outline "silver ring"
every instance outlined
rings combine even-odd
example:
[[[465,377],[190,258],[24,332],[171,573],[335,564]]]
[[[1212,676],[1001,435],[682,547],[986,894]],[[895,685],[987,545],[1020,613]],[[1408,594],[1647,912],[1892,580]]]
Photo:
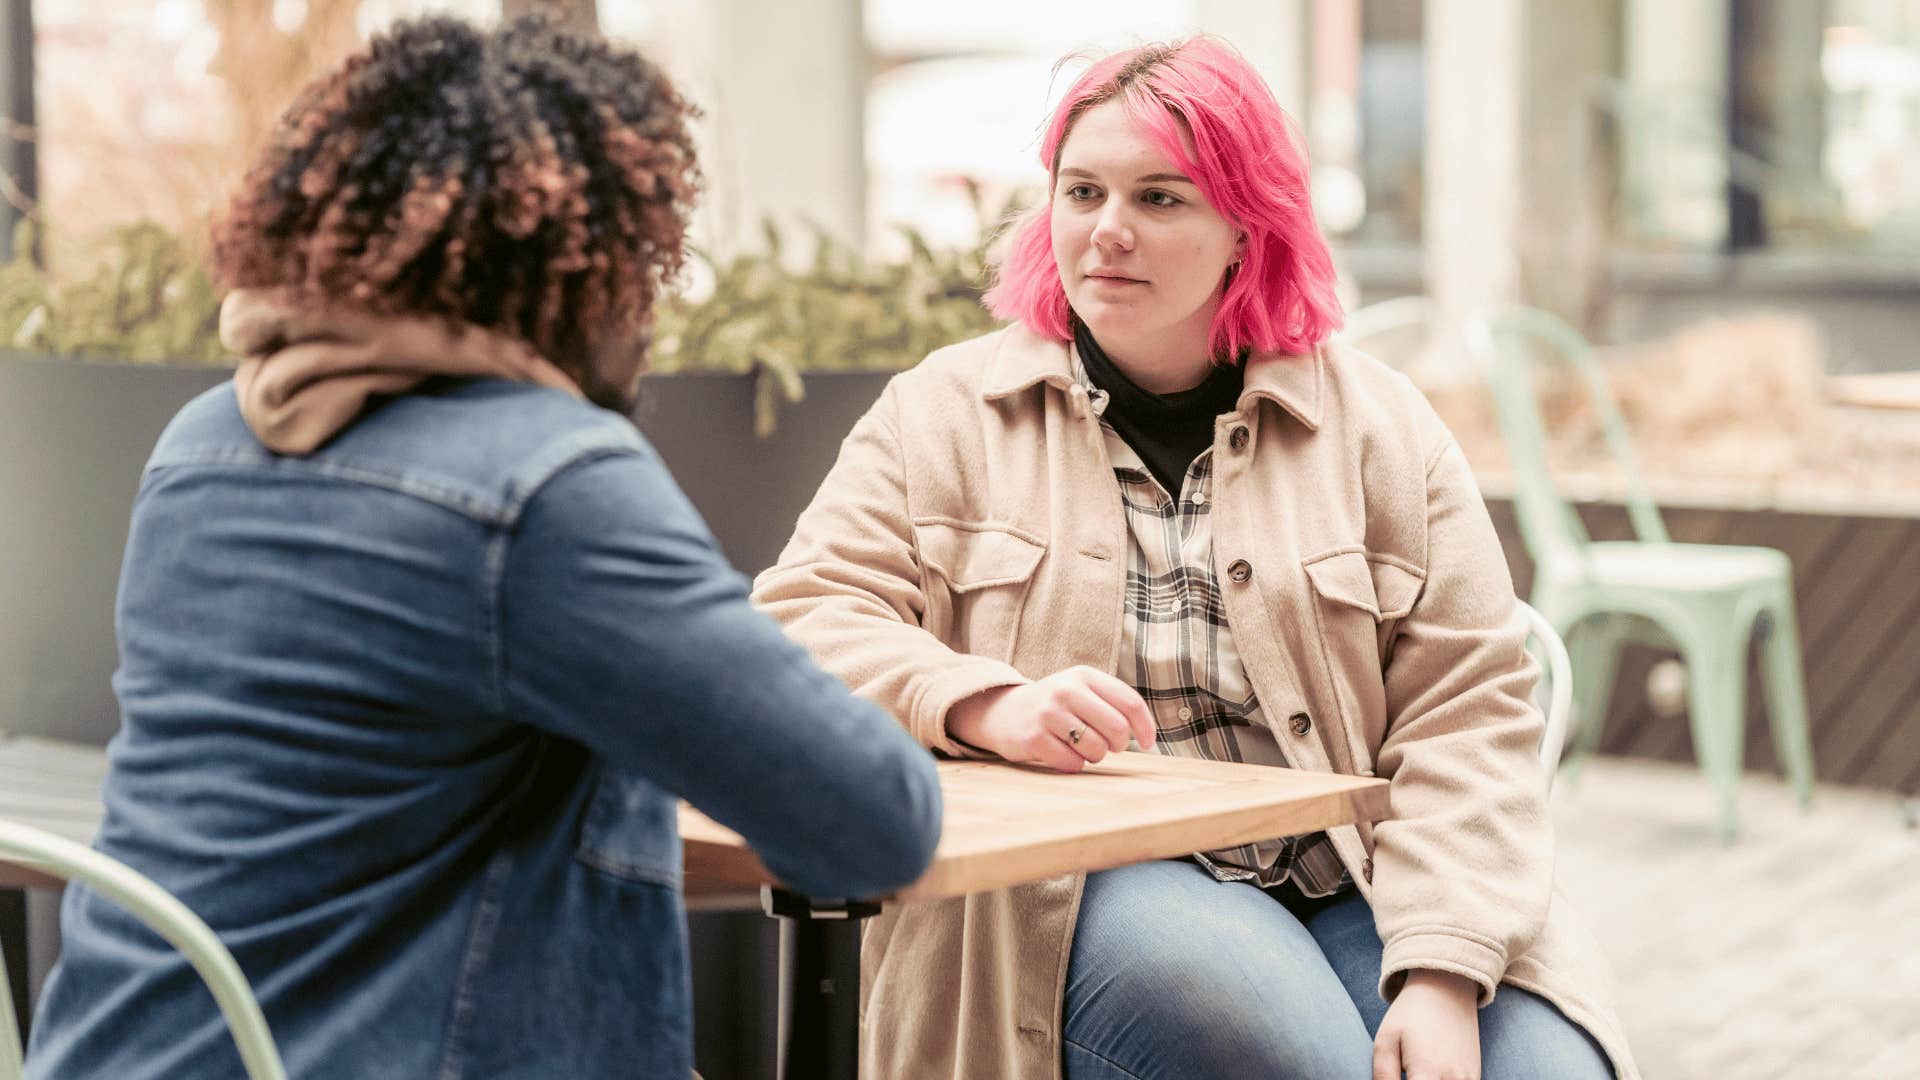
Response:
[[[1075,726],[1069,730],[1068,737],[1071,744],[1078,745],[1081,741],[1083,729],[1079,726]]]

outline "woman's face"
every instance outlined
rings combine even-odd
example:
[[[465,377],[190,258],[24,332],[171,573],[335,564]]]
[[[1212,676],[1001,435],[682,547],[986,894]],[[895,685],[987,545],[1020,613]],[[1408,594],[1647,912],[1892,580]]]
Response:
[[[1069,304],[1103,347],[1132,379],[1150,391],[1169,392],[1197,385],[1208,371],[1208,338],[1227,268],[1239,258],[1245,242],[1153,140],[1130,120],[1121,101],[1115,98],[1085,111],[1073,124],[1060,149],[1051,200],[1051,244]]]

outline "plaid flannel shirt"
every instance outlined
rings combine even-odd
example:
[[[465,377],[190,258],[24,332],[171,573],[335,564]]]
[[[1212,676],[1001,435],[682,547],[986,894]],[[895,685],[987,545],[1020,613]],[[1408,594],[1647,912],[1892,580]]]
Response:
[[[1137,454],[1103,417],[1109,395],[1092,385],[1076,353],[1073,367],[1101,421],[1109,460],[1118,482],[1129,530],[1129,553],[1118,677],[1135,687],[1154,713],[1158,752],[1169,755],[1280,766],[1286,764],[1234,645],[1213,566],[1211,507],[1212,450],[1205,450],[1190,464],[1178,499],[1171,499]],[[1251,881],[1267,888],[1290,880],[1303,895],[1317,897],[1336,893],[1351,881],[1325,832],[1300,837],[1280,838],[1195,855],[1221,881]]]

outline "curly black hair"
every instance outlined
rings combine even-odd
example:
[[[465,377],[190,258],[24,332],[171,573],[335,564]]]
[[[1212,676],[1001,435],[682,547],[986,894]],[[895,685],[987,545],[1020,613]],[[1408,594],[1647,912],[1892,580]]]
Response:
[[[282,287],[315,302],[345,302],[384,313],[443,316],[518,335],[580,383],[591,399],[619,408],[649,328],[654,299],[682,265],[687,218],[701,181],[689,122],[697,114],[655,66],[633,51],[564,31],[536,15],[487,30],[448,16],[403,21],[304,89],[282,118],[272,141],[213,228],[213,269],[227,287]],[[605,372],[597,361],[611,352],[624,358]]]

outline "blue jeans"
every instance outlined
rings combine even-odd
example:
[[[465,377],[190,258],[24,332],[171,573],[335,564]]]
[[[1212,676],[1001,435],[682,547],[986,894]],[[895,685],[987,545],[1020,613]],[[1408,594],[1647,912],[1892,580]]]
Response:
[[[1220,882],[1191,861],[1160,861],[1089,874],[1073,944],[1065,1000],[1064,1063],[1068,1080],[1155,1080],[1250,1077],[1370,1080],[1373,1037],[1387,1012],[1377,990],[1382,951],[1369,906],[1356,891],[1296,918],[1286,905],[1253,885]],[[1508,986],[1479,1015],[1484,1080],[1551,1077],[1566,1080],[1611,1077],[1611,1065],[1590,1036],[1539,996]]]

